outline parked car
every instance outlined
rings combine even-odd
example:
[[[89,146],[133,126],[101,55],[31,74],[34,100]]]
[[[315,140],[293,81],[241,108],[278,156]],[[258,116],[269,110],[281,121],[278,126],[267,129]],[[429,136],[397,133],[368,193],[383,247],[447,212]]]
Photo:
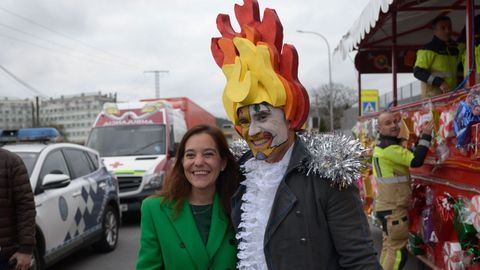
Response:
[[[34,253],[34,261],[32,269],[42,269],[49,266],[82,247],[91,245],[100,252],[108,252],[115,249],[118,241],[121,212],[119,208],[119,191],[117,179],[107,171],[101,160],[97,151],[83,146],[67,143],[48,143],[44,140],[59,135],[55,129],[22,129],[17,131],[4,131],[0,137],[0,142],[9,142],[2,147],[14,153],[22,158],[27,168],[34,193],[37,213],[36,220],[36,237],[37,243]],[[30,142],[39,140],[43,138],[43,142]]]

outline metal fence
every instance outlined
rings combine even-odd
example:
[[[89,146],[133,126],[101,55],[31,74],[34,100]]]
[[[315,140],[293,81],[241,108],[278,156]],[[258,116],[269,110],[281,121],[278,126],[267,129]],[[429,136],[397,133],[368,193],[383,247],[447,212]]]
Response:
[[[420,81],[414,81],[406,85],[398,88],[397,95],[397,100],[398,104],[404,104],[420,100],[421,98]],[[393,100],[393,92],[389,92],[379,96],[380,109],[385,109],[390,105]]]

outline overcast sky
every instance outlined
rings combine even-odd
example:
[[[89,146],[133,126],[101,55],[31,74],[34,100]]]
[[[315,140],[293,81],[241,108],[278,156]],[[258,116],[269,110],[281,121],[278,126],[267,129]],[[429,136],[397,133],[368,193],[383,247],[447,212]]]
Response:
[[[155,97],[154,75],[143,71],[156,70],[169,70],[160,79],[160,97],[187,96],[217,116],[225,117],[221,97],[225,81],[223,74],[213,60],[210,50],[210,38],[220,36],[216,28],[216,17],[219,12],[229,14],[234,28],[240,30],[234,16],[234,3],[243,4],[243,0],[168,0],[92,0],[76,1],[54,0],[2,0],[0,4],[0,65],[47,97],[56,97],[87,92],[117,93],[120,101],[135,100]],[[308,91],[328,82],[328,54],[325,42],[319,36],[297,33],[298,29],[318,32],[328,39],[332,51],[360,14],[369,0],[299,0],[295,1],[281,0],[260,1],[261,15],[266,7],[276,9],[284,28],[284,42],[294,44],[299,54],[299,78]],[[357,90],[356,72],[350,59],[342,60],[334,56],[332,63],[333,83],[342,83]],[[0,69],[0,97],[24,98],[36,95],[10,77],[4,70]],[[362,88],[376,88],[383,92],[391,89],[391,76],[371,76],[363,76]],[[412,75],[399,77],[399,86],[414,80]]]

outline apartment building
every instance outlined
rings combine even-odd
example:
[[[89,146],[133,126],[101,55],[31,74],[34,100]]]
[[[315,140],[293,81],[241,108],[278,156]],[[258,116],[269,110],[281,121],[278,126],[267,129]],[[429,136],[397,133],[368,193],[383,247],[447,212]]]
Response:
[[[99,92],[97,93],[83,93],[79,95],[63,96],[56,98],[51,98],[42,100],[39,105],[39,117],[41,126],[54,126],[62,128],[67,141],[83,144],[86,140],[98,113],[102,110],[104,103],[111,102],[116,102],[116,94],[103,94]]]
[[[78,95],[62,96],[55,98],[44,98],[39,101],[39,126],[44,127],[54,127],[60,130],[65,137],[64,140],[77,143],[83,144],[86,140],[98,113],[102,110],[104,102],[116,102],[116,93],[103,94],[100,92],[95,93],[82,93]],[[35,127],[36,114],[35,99],[24,99],[0,98],[0,129],[18,129],[22,128]]]
[[[5,98],[0,99],[0,129],[16,129],[29,127],[33,127],[33,101],[28,99],[14,99],[5,97]]]

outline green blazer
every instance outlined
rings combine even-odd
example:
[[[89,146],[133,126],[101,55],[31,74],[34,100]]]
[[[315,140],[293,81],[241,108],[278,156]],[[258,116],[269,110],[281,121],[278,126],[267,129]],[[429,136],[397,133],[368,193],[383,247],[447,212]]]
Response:
[[[163,197],[152,197],[144,200],[141,209],[141,244],[138,261],[136,266],[136,270],[153,269],[179,270],[236,269],[236,260],[237,246],[233,229],[228,227],[228,219],[220,202],[219,196],[215,194],[212,211],[212,220],[206,248],[201,238],[188,202],[183,203],[180,213],[176,216],[171,202],[161,206]]]

